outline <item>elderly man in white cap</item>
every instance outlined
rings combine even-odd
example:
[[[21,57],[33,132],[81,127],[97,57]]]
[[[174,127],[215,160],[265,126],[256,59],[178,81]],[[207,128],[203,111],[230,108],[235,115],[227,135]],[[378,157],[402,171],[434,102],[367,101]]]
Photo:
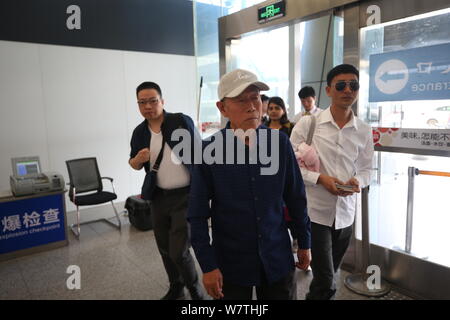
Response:
[[[295,266],[304,270],[308,268],[310,261],[310,222],[306,209],[305,189],[298,165],[288,137],[261,125],[261,107],[260,90],[269,90],[268,86],[257,79],[256,75],[246,70],[238,69],[222,76],[218,88],[219,100],[216,104],[222,115],[229,119],[227,126],[202,144],[204,152],[219,141],[228,141],[225,145],[215,148],[215,155],[221,154],[224,159],[208,164],[204,163],[195,165],[193,169],[188,213],[187,217],[191,227],[191,242],[203,273],[203,284],[209,295],[216,299],[251,300],[254,286],[258,299],[296,299]],[[296,263],[291,250],[291,243],[283,212],[283,203],[285,203],[294,222],[296,235],[299,240],[298,262]],[[262,158],[252,159],[252,148],[269,150],[279,163],[276,172],[264,175],[263,170],[268,164]],[[238,137],[237,131],[252,131],[256,132],[257,141],[255,145]],[[245,163],[237,161],[239,148],[245,151]],[[209,234],[208,219],[211,219],[212,231],[212,242]],[[260,135],[262,131],[266,131],[264,135]]]

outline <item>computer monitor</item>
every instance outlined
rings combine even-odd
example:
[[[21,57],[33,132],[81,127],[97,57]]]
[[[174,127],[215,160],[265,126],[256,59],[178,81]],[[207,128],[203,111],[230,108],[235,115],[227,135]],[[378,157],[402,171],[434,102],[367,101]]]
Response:
[[[39,156],[34,156],[32,157],[22,157],[12,158],[12,163],[13,175],[16,177],[33,177],[39,175],[41,172]]]

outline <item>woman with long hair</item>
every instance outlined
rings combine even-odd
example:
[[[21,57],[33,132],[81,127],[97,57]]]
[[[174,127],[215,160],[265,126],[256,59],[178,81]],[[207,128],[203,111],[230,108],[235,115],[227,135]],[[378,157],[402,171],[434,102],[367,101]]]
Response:
[[[282,98],[276,96],[269,99],[268,108],[267,112],[269,116],[269,120],[264,124],[268,127],[272,129],[277,129],[286,134],[290,136],[293,126],[293,124],[288,120],[287,115],[285,104]]]

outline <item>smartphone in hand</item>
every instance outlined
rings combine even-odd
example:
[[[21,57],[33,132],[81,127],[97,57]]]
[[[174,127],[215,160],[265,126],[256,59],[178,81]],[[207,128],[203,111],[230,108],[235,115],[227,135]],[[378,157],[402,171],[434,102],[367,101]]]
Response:
[[[336,187],[339,191],[340,190],[348,192],[355,192],[354,190],[355,186],[351,185],[347,185],[337,184],[336,182]]]

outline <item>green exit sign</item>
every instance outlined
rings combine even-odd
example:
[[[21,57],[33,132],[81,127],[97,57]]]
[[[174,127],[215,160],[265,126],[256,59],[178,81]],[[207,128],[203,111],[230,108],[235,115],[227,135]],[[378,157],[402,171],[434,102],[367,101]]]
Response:
[[[272,20],[285,16],[285,8],[286,8],[284,0],[282,0],[266,6],[258,8],[258,22],[261,23],[265,23]]]

